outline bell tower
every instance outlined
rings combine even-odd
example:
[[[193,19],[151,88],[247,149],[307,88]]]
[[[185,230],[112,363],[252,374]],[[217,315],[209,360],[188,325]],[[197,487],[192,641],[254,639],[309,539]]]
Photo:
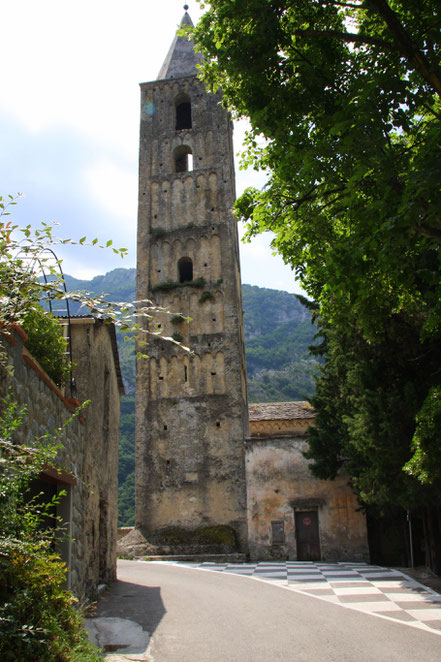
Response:
[[[245,551],[247,542],[244,438],[248,433],[248,417],[237,224],[231,212],[235,197],[235,187],[231,120],[226,110],[221,107],[221,94],[209,94],[196,76],[200,56],[194,52],[193,43],[177,33],[156,81],[141,84],[141,126],[140,130],[137,299],[148,299],[172,312],[157,319],[162,335],[172,337],[191,349],[191,354],[160,338],[150,341],[147,350],[150,359],[138,361],[136,403],[136,525],[151,539],[168,527],[191,530],[201,527],[230,526],[235,530],[239,547]],[[186,11],[180,25],[193,25]]]

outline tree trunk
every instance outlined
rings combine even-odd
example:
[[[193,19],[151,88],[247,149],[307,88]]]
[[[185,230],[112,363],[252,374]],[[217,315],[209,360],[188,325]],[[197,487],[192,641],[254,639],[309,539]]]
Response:
[[[424,509],[424,531],[426,550],[426,564],[434,573],[441,575],[441,506],[429,506]]]

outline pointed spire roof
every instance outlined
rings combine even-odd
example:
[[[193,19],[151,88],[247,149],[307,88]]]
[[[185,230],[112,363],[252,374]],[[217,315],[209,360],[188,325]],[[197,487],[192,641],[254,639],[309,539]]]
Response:
[[[180,36],[176,34],[166,58],[158,75],[158,80],[165,79],[197,75],[196,65],[202,61],[202,56],[194,51],[194,45],[193,41],[189,41],[185,36]],[[179,29],[185,26],[193,26],[193,23],[187,11],[185,13],[181,21]],[[187,10],[189,6],[185,5],[185,9]]]

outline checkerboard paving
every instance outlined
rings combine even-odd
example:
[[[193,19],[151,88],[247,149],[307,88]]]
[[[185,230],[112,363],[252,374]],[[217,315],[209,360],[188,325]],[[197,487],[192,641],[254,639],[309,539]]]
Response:
[[[338,563],[288,562],[281,562],[233,564],[201,563],[175,563],[198,569],[240,575],[269,582],[334,604],[398,622],[441,635],[441,595],[404,574],[394,569],[360,563]]]

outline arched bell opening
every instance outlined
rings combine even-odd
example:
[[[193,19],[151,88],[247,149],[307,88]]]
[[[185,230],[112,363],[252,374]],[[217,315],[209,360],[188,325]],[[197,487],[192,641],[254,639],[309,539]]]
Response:
[[[178,277],[180,283],[189,282],[193,280],[193,261],[188,257],[182,257],[178,262]]]
[[[175,173],[191,172],[193,169],[193,156],[192,151],[190,147],[186,145],[181,145],[174,150],[173,155],[174,163],[174,167]]]

